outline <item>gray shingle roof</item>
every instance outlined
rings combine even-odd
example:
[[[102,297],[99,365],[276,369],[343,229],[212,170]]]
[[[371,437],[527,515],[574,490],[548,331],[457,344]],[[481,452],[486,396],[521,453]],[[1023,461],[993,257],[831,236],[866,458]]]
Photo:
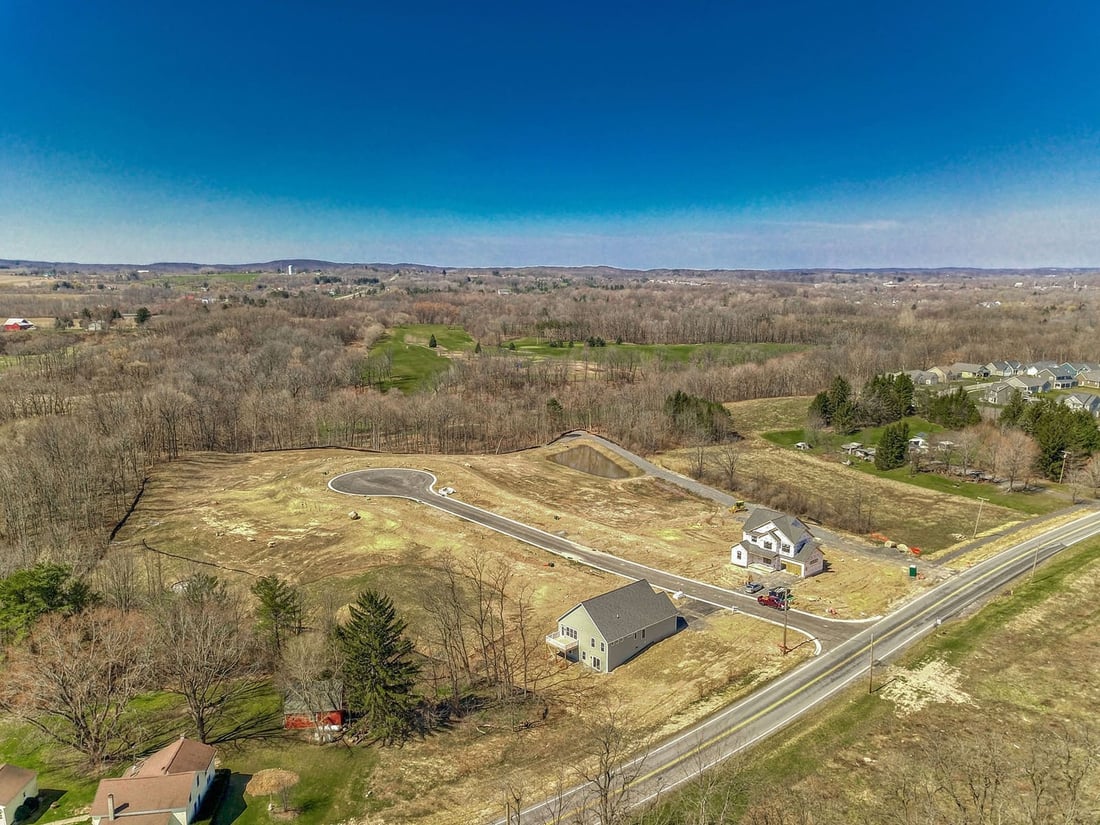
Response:
[[[586,600],[580,603],[609,644],[679,614],[666,593],[654,591],[646,579],[642,579],[617,589]]]
[[[797,518],[766,508],[758,507],[753,511],[744,524],[744,531],[751,533],[755,532],[771,521],[774,525],[796,545],[802,538],[813,537],[807,527]]]

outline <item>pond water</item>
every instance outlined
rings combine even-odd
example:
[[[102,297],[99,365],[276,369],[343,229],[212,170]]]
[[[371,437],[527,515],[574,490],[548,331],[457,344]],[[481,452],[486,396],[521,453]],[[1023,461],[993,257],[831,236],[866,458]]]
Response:
[[[631,472],[588,445],[581,445],[551,456],[550,460],[561,465],[583,472],[605,478],[614,479],[630,478]]]

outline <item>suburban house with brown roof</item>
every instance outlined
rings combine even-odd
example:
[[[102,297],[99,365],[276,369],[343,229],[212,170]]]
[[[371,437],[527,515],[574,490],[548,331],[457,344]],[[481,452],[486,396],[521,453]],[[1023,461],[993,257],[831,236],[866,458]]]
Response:
[[[16,821],[18,811],[27,801],[36,797],[38,793],[37,780],[37,775],[35,771],[8,764],[0,764],[0,825],[13,825]]]
[[[124,825],[189,825],[195,818],[214,779],[216,750],[211,746],[182,737],[133,766],[121,777],[101,781],[91,808],[92,825],[119,820]]]
[[[755,508],[744,524],[742,540],[731,548],[731,563],[746,568],[752,565],[763,566],[776,571],[785,569],[804,579],[824,571],[824,558],[818,541],[801,521],[796,518],[765,508]]]
[[[546,636],[546,642],[550,648],[570,661],[579,661],[602,673],[610,672],[648,647],[674,634],[679,626],[679,613],[666,593],[654,591],[647,581],[643,579],[581,602],[559,618],[557,632]]]

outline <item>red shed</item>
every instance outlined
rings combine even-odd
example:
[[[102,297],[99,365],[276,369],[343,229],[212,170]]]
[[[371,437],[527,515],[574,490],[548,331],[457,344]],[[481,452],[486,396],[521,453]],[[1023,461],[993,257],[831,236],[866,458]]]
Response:
[[[288,687],[284,700],[284,729],[340,730],[344,725],[346,716],[342,682],[334,679],[327,679],[303,684],[297,683]]]

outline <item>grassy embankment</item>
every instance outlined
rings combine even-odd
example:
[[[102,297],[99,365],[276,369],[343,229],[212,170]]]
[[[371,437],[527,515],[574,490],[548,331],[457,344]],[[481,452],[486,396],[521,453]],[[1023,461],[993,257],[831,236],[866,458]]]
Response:
[[[981,498],[991,505],[1015,510],[1027,515],[1042,515],[1064,506],[1067,502],[1054,495],[1045,495],[1046,488],[1028,492],[1007,492],[997,485],[973,482],[929,472],[916,472],[908,465],[890,470],[878,470],[871,461],[853,460],[850,467],[855,470],[879,478],[886,478],[930,490],[974,500]],[[884,427],[870,427],[847,436],[828,434],[819,437],[808,455],[823,455],[841,461],[840,445],[852,441],[874,446],[881,437]],[[779,446],[792,448],[805,438],[803,429],[763,432],[763,438]],[[916,416],[904,418],[911,434],[920,432],[932,435],[944,431],[943,427]]]

